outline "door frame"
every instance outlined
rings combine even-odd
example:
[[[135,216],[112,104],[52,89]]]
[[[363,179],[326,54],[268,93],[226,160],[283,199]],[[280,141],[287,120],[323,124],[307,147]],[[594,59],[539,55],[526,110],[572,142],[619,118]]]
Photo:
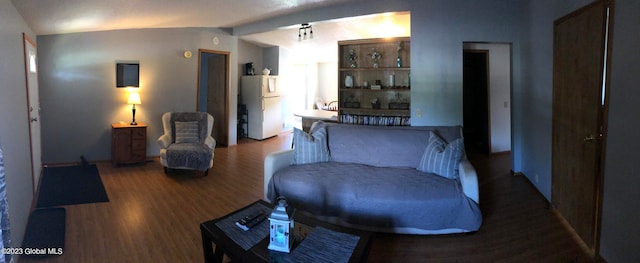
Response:
[[[24,66],[25,78],[25,85],[27,101],[27,119],[29,130],[30,161],[31,165],[31,174],[33,195],[36,195],[42,176],[42,162],[41,158],[42,154],[41,145],[41,138],[35,146],[33,135],[32,122],[40,122],[40,108],[39,97],[37,100],[37,109],[32,108],[31,104],[33,99],[35,99],[30,97],[31,89],[35,86],[37,92],[39,93],[39,89],[37,81],[37,45],[27,34],[23,32],[23,45],[25,68]],[[27,45],[30,45],[36,52],[36,84],[30,82],[30,64],[29,49]],[[39,156],[34,157],[34,148],[38,147]],[[31,114],[33,110],[38,112],[35,116]]]
[[[201,67],[201,59],[203,53],[209,54],[213,54],[222,55],[225,57],[225,66],[227,74],[225,76],[225,92],[226,96],[224,100],[225,101],[224,112],[224,118],[220,124],[224,125],[226,133],[226,141],[222,140],[219,143],[226,145],[229,145],[230,119],[229,121],[230,93],[229,95],[230,89],[229,85],[230,81],[230,60],[231,52],[214,50],[204,49],[198,49],[198,55],[197,86],[196,111],[199,111],[200,107],[201,96],[203,92],[201,89],[201,76],[202,70],[207,70],[202,68]],[[206,106],[206,97],[205,100],[205,108]]]
[[[509,42],[491,41],[463,41],[462,45],[463,53],[467,51],[478,50],[488,50],[487,82],[487,112],[488,144],[488,154],[512,154],[514,142],[513,109],[513,83],[514,79],[513,74],[513,43]],[[499,75],[498,72],[502,72],[506,76],[508,76],[508,82],[503,82]],[[506,63],[498,63],[491,67],[491,63],[496,63],[496,61],[502,61]],[[504,141],[500,139],[507,135],[509,139]],[[501,68],[504,64],[504,69]],[[497,107],[501,108],[498,111]]]

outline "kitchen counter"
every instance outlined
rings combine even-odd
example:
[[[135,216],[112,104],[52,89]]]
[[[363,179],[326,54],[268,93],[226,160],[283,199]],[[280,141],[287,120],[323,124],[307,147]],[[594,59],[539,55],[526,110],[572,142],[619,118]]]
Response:
[[[337,115],[337,111],[313,110],[304,110],[294,113],[294,116],[302,118],[302,127],[304,131],[309,131],[311,125],[316,121],[321,120],[325,122],[338,122]]]

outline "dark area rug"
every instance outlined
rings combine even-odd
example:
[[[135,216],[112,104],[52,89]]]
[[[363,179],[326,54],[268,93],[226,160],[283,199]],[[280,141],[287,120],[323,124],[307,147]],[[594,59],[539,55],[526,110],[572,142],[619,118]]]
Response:
[[[108,202],[109,200],[105,189],[100,177],[96,165],[84,165],[82,166],[52,167],[46,167],[45,166],[38,196],[37,208],[101,202]]]
[[[36,256],[59,255],[64,250],[65,235],[66,212],[64,208],[46,208],[44,209],[37,209],[32,212],[29,219],[24,239],[22,245],[23,251],[23,255],[28,256]]]

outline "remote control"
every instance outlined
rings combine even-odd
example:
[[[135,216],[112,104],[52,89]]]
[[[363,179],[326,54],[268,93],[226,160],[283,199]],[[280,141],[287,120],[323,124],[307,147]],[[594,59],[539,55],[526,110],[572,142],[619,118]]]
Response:
[[[266,216],[263,211],[259,211],[259,212],[246,216],[235,222],[236,225],[240,228],[246,231],[248,230],[262,221],[266,218]]]

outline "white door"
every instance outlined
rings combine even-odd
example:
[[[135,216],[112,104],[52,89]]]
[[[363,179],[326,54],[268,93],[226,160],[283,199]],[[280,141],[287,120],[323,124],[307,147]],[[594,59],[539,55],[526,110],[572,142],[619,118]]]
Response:
[[[41,137],[40,114],[39,94],[37,68],[37,51],[35,43],[29,39],[27,35],[23,34],[24,38],[25,64],[26,77],[27,81],[28,103],[28,117],[30,125],[30,133],[31,155],[33,188],[34,194],[36,193],[42,169],[41,150]]]

